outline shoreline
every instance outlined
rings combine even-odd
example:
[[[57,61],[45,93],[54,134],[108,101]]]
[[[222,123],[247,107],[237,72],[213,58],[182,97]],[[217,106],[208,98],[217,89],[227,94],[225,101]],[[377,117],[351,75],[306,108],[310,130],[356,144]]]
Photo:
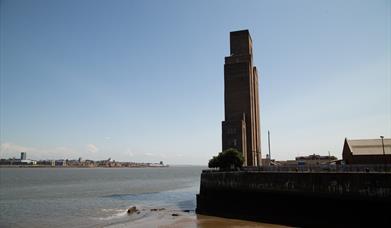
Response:
[[[169,228],[173,227],[190,228],[227,228],[248,227],[271,228],[282,228],[287,226],[255,222],[243,220],[231,219],[211,216],[199,215],[195,214],[195,215],[182,216],[175,218],[162,217],[158,217],[153,219],[149,218],[144,221],[123,224],[120,226],[112,226],[115,227],[124,227],[137,228],[150,227]]]
[[[166,168],[173,167],[168,165],[162,166],[141,166],[123,167],[110,167],[100,166],[96,167],[78,166],[54,166],[36,165],[30,165],[32,166],[24,165],[0,165],[0,168],[55,168],[68,169],[72,168],[89,169],[97,169],[101,168],[105,169],[109,168],[114,169],[123,169],[142,168]]]
[[[187,211],[170,208],[164,208],[160,209],[148,209],[146,213],[144,208],[140,214],[136,214],[136,217],[130,219],[129,221],[115,222],[113,224],[107,225],[104,227],[119,228],[123,228],[127,227],[132,228],[155,227],[164,228],[176,227],[187,228],[227,228],[248,227],[271,228],[280,228],[289,227],[284,225],[264,223],[253,221],[242,220],[196,214],[194,211]],[[134,216],[132,215],[123,215],[126,216]]]

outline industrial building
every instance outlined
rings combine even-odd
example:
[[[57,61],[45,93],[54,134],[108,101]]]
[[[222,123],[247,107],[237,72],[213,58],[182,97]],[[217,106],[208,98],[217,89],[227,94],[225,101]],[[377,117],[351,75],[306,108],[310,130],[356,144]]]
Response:
[[[391,164],[391,139],[382,138],[376,139],[366,139],[352,140],[345,138],[342,155],[345,164],[374,164],[372,165],[381,164]]]

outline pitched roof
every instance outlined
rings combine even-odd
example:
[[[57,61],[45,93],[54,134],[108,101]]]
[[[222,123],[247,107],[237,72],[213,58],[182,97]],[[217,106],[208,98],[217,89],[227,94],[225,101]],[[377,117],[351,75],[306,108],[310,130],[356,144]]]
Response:
[[[379,137],[379,139],[370,139],[350,140],[346,140],[349,147],[353,155],[383,155],[383,150],[382,141]],[[391,155],[391,138],[386,139],[385,137],[384,139],[384,148],[385,154],[390,155]]]

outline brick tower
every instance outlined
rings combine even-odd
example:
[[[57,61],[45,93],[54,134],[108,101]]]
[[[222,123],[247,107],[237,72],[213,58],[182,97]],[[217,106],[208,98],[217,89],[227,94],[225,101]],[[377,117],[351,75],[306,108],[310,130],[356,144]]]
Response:
[[[224,88],[225,110],[225,121],[222,122],[222,149],[235,148],[243,153],[245,160],[244,166],[259,166],[262,164],[261,159],[260,134],[258,83],[257,67],[253,66],[252,49],[252,41],[248,30],[230,32],[230,56],[225,57],[224,72]]]

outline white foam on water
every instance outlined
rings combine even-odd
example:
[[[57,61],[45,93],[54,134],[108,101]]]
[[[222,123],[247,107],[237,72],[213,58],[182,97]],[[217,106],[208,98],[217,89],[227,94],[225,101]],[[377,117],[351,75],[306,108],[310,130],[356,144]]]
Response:
[[[127,216],[127,212],[125,211],[121,211],[121,212],[111,215],[107,217],[103,217],[99,218],[98,219],[103,221],[117,219],[115,218],[120,218],[126,216]]]

